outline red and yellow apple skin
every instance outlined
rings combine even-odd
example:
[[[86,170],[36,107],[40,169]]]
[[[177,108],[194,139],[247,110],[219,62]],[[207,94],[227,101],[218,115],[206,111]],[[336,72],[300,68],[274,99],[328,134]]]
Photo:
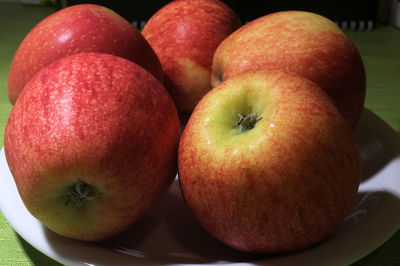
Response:
[[[50,63],[56,60],[69,55],[84,52],[95,52],[108,53],[123,57],[133,61],[146,69],[161,81],[164,79],[160,62],[153,50],[138,30],[126,20],[113,11],[102,6],[90,4],[82,4],[68,7],[54,13],[43,20],[30,31],[21,43],[15,55],[10,68],[8,83],[8,94],[10,102],[14,104],[18,96],[23,89],[26,83],[41,69]]]
[[[160,60],[165,76],[165,86],[172,96],[179,112],[191,113],[197,103],[205,93],[209,91],[211,87],[210,82],[212,59],[215,50],[222,40],[242,25],[240,20],[233,10],[220,0],[176,0],[166,5],[153,15],[146,24],[141,32],[153,48]]]
[[[366,78],[364,65],[357,49],[344,33],[330,20],[314,13],[298,11],[284,11],[267,15],[257,19],[245,25],[225,39],[216,50],[213,60],[212,85],[214,87],[224,80],[244,72],[265,69],[269,70],[280,69],[294,72],[313,81],[323,88],[332,99],[338,109],[352,128],[356,125],[363,109],[366,90]]]
[[[29,81],[13,108],[6,126],[4,144],[6,158],[20,195],[25,205],[32,215],[53,231],[67,237],[88,241],[97,241],[111,236],[125,229],[136,221],[166,190],[176,175],[177,167],[177,152],[180,133],[180,124],[176,108],[169,94],[157,79],[141,67],[130,61],[110,54],[90,53],[81,53],[65,57],[52,63],[40,71]]]
[[[240,74],[225,81],[205,95],[194,110],[182,135],[178,153],[178,170],[180,183],[184,199],[194,216],[209,233],[224,243],[236,249],[249,252],[266,253],[288,252],[301,249],[317,243],[332,234],[351,208],[358,190],[361,169],[359,149],[349,126],[334,106],[324,91],[314,83],[297,75],[288,72],[274,71],[259,71]],[[251,120],[242,118],[253,116],[254,128],[248,127]]]

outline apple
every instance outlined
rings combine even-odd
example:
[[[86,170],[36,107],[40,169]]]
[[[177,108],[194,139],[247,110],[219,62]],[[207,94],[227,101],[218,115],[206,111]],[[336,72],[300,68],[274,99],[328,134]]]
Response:
[[[168,187],[177,174],[177,152],[180,133],[180,125],[176,108],[169,94],[157,79],[141,67],[129,60],[109,54],[97,53],[79,53],[55,61],[38,72],[27,84],[15,103],[6,126],[4,144],[6,158],[23,202],[32,215],[53,231],[63,236],[86,241],[97,241],[111,236],[125,229],[143,215]]]
[[[28,81],[41,69],[50,63],[56,60],[69,55],[82,52],[97,52],[113,54],[131,60],[140,65],[150,72],[161,81],[163,80],[163,75],[160,62],[153,50],[138,30],[125,19],[113,11],[102,6],[90,4],[80,4],[61,9],[44,19],[31,30],[24,39],[17,50],[11,65],[8,80],[8,94],[10,102],[14,104],[18,96]]]
[[[261,253],[276,253],[293,251],[308,247],[332,235],[354,203],[360,181],[360,153],[351,129],[323,90],[313,82],[296,74],[279,70],[273,71],[261,70],[241,74],[226,80],[206,94],[195,108],[181,137],[178,153],[178,169],[180,185],[185,202],[199,223],[213,236],[229,246],[242,251]]]
[[[281,69],[297,73],[304,77],[313,81],[323,88],[332,99],[338,109],[353,129],[360,118],[364,104],[366,89],[366,78],[364,66],[358,51],[354,45],[344,33],[329,19],[314,13],[299,11],[282,11],[263,16],[245,25],[233,33],[220,44],[214,55],[212,69],[212,87],[216,86],[222,81],[244,72],[262,69],[272,70]]]
[[[165,77],[165,86],[171,95],[178,109],[182,113],[191,113],[197,103],[205,93],[211,89],[210,83],[212,59],[215,50],[222,40],[242,25],[238,16],[231,8],[221,1],[217,0],[177,0],[171,2],[163,7],[152,16],[145,25],[142,31],[143,35],[153,48],[161,62]]]

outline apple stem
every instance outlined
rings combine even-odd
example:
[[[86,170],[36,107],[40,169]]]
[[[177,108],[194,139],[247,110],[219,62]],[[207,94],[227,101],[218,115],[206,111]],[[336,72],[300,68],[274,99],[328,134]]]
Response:
[[[259,116],[255,113],[247,114],[242,113],[238,113],[239,121],[236,123],[234,127],[238,129],[240,133],[243,133],[247,131],[253,129],[256,124],[256,123],[262,119],[262,117],[257,117]]]
[[[101,194],[95,187],[84,182],[78,179],[74,184],[69,187],[67,192],[68,196],[68,200],[64,203],[66,207],[70,202],[72,202],[77,206],[79,207],[83,205],[86,201],[91,200],[98,198]]]

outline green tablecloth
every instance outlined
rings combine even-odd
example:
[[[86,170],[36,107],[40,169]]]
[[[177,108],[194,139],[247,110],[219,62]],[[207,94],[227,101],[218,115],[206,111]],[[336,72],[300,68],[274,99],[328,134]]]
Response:
[[[347,35],[351,38],[360,51],[366,67],[367,75],[367,94],[365,106],[377,114],[393,127],[396,131],[400,133],[400,30],[391,27],[379,25],[373,31],[354,32],[346,31]],[[10,3],[0,2],[0,146],[3,146],[4,129],[11,107],[7,95],[7,82],[9,67],[15,52],[19,44],[31,28],[43,18],[53,12],[53,8],[40,6],[24,5],[17,3]],[[54,261],[39,252],[16,234],[0,212],[0,265],[57,265]],[[353,265],[400,265],[400,230],[384,244],[372,253]]]

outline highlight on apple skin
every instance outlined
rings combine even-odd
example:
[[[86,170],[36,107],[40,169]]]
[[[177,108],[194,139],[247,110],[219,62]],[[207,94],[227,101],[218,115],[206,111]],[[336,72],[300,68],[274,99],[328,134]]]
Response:
[[[133,62],[114,55],[98,53],[81,53],[59,59],[39,71],[27,84],[15,103],[6,126],[4,144],[6,159],[22,200],[30,213],[51,230],[63,236],[86,241],[98,241],[119,233],[131,225],[144,214],[151,205],[164,193],[176,176],[177,168],[177,151],[181,128],[176,108],[169,94],[158,80],[146,70]]]
[[[271,70],[280,69],[294,72],[316,83],[327,92],[340,112],[351,127],[354,128],[360,118],[364,105],[366,90],[366,75],[361,56],[354,45],[338,26],[328,19],[315,13],[300,11],[282,11],[269,14],[259,18],[245,25],[226,38],[218,47],[213,57],[212,74],[212,86],[214,87],[222,81],[241,73],[263,69]]]
[[[241,26],[242,24],[236,13],[227,5],[223,2],[218,0],[177,0],[169,3],[163,7],[152,16],[145,25],[142,31],[143,35],[153,48],[161,62],[165,77],[165,86],[173,98],[179,112],[190,114],[202,96],[211,89],[210,79],[211,73],[212,58],[216,48],[226,37]]]
[[[352,131],[324,91],[312,81],[287,71],[273,71],[261,70],[237,75],[226,80],[206,94],[195,108],[185,128],[180,141],[178,156],[178,170],[180,184],[185,202],[199,223],[213,236],[229,246],[242,251],[261,253],[277,253],[295,251],[311,246],[331,236],[350,210],[354,202],[360,181],[361,167],[359,150]]]
[[[92,4],[79,4],[62,9],[52,14],[37,24],[26,36],[18,48],[11,64],[8,81],[8,94],[10,102],[14,104],[18,96],[23,89],[26,83],[41,69],[50,63],[56,60],[69,55],[84,52],[97,52],[113,54],[131,60],[143,67],[155,76],[158,80],[163,81],[163,74],[159,60],[153,50],[138,30],[125,19],[113,11],[105,7]]]

